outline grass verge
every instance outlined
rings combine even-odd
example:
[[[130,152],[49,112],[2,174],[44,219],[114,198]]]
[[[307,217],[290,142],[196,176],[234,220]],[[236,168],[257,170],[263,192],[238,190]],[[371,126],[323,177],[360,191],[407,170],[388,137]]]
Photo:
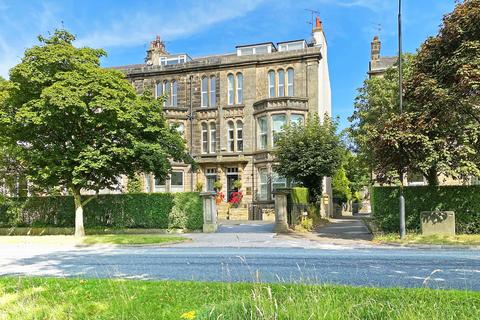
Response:
[[[204,319],[406,319],[480,319],[480,292],[421,289],[402,289],[396,288],[386,289],[323,285],[298,285],[247,283],[211,283],[193,282],[80,279],[24,278],[0,277],[0,319]]]
[[[113,235],[89,235],[83,238],[77,238],[73,236],[61,236],[57,235],[53,236],[0,236],[0,244],[32,244],[55,245],[83,245],[106,244],[134,245],[163,244],[186,241],[190,239],[183,237],[167,235],[156,235],[142,234],[136,235],[130,234],[126,235],[122,234],[117,234]]]
[[[390,243],[413,244],[418,244],[441,245],[452,245],[475,246],[480,246],[480,234],[466,235],[447,236],[441,235],[428,235],[430,236],[415,234],[408,234],[405,239],[401,240],[398,234],[379,234],[375,236],[374,241],[381,243]]]

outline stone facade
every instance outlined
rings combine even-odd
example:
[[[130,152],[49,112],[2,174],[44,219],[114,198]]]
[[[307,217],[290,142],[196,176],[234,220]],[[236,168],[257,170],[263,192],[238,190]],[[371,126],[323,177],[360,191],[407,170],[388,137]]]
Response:
[[[280,124],[292,121],[303,121],[310,113],[331,114],[330,89],[326,59],[327,47],[321,23],[317,20],[311,44],[301,40],[278,43],[266,43],[236,47],[236,53],[210,56],[192,59],[186,54],[170,55],[159,37],[150,44],[145,65],[117,67],[123,71],[138,93],[148,90],[157,96],[168,91],[169,95],[163,111],[168,122],[177,124],[184,137],[189,150],[198,164],[198,171],[191,172],[190,167],[179,163],[172,163],[174,176],[165,182],[156,180],[149,175],[145,175],[145,192],[169,191],[192,191],[201,186],[203,191],[210,191],[215,180],[222,182],[222,192],[226,195],[225,202],[234,190],[233,184],[235,180],[241,181],[244,197],[241,205],[246,208],[253,202],[273,202],[273,188],[287,185],[287,181],[275,175],[272,168],[275,131],[282,129]],[[324,188],[327,193],[332,192],[327,179]],[[270,81],[273,73],[274,83]]]

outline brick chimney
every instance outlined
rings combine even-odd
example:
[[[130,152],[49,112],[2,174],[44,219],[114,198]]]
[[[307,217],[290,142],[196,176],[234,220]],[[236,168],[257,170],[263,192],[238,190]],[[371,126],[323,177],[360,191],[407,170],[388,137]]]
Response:
[[[372,43],[371,41],[371,61],[377,61],[380,59],[381,43],[378,36],[375,36],[373,39]]]
[[[161,39],[159,35],[157,35],[155,39],[156,40],[151,41],[149,49],[147,51],[147,55],[145,61],[147,65],[159,65],[159,57],[168,55],[169,53],[166,51],[165,44]]]

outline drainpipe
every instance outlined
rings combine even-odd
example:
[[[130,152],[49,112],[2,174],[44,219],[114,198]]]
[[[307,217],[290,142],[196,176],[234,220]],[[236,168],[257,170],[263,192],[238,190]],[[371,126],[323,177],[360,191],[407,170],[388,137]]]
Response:
[[[193,99],[192,101],[193,93],[193,75],[190,75],[190,108],[189,112],[190,130],[190,148],[189,148],[190,155],[193,159]],[[193,187],[194,175],[193,177],[194,173],[191,165],[190,182],[190,187],[191,191],[194,191]]]

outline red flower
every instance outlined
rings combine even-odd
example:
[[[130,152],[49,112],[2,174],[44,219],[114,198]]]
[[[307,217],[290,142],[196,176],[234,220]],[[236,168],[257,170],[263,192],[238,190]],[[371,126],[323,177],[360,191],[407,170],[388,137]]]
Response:
[[[229,202],[229,204],[239,204],[241,201],[243,197],[243,195],[242,191],[236,191],[232,193]]]

